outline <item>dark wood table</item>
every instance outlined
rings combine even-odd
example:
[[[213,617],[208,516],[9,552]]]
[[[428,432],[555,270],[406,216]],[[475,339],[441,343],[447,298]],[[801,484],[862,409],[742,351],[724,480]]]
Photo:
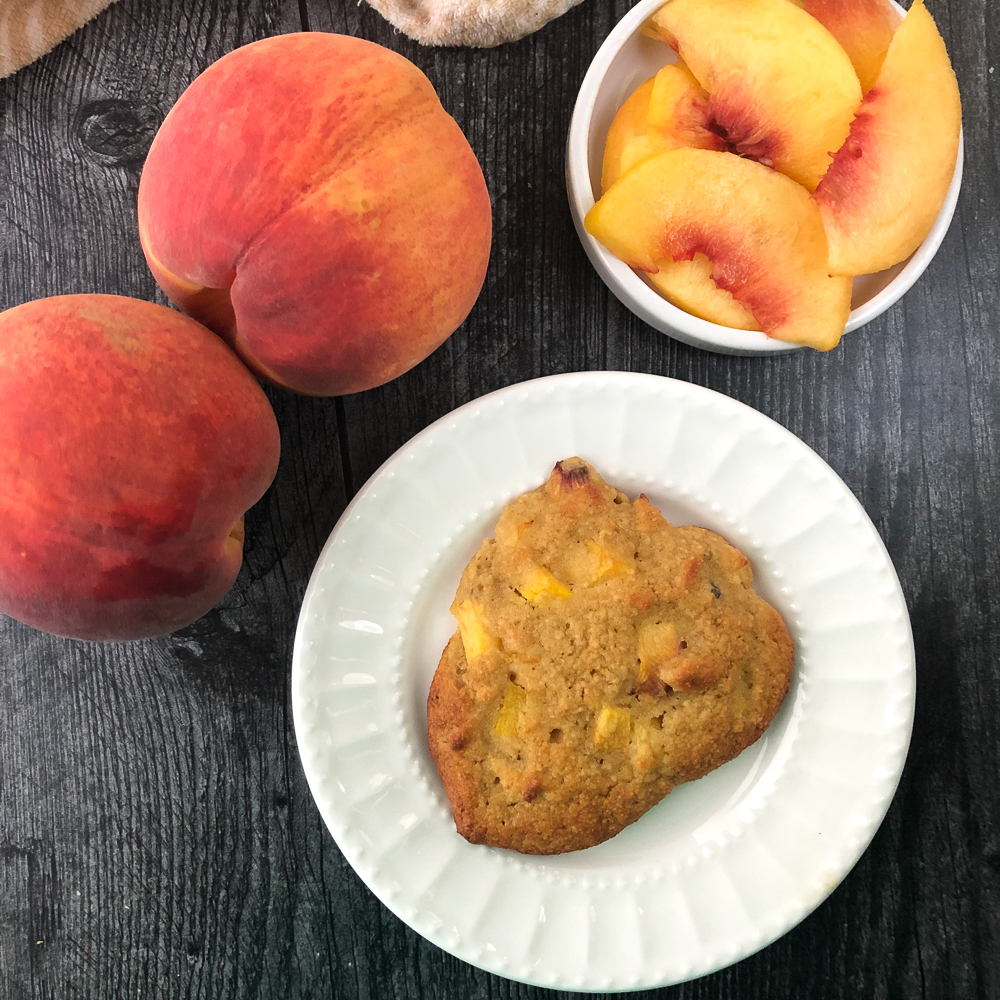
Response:
[[[403,52],[426,72],[479,155],[493,200],[495,237],[487,283],[468,321],[430,360],[383,388],[340,399],[309,399],[269,390],[282,431],[283,458],[275,485],[247,517],[247,557],[236,587],[212,614],[173,636],[139,643],[99,645],[51,638],[4,618],[0,624],[0,997],[246,1000],[288,998],[535,998],[552,994],[482,973],[425,942],[381,905],[347,865],[318,816],[299,765],[289,707],[290,641],[313,561],[348,500],[393,451],[430,422],[469,399],[520,380],[570,370],[617,369],[668,374],[719,390],[770,415],[805,440],[844,478],[874,520],[895,562],[910,610],[917,647],[918,703],[910,758],[888,817],[856,868],[817,911],[779,941],[738,965],[693,983],[645,994],[681,998],[1000,997],[1000,279],[997,233],[1000,211],[1000,11],[991,0],[929,0],[952,55],[965,98],[966,179],[954,225],[928,272],[905,299],[832,352],[743,359],[692,350],[644,326],[611,296],[589,264],[571,225],[564,185],[564,144],[574,99],[590,58],[630,3],[589,0],[530,38],[489,51],[427,49],[410,42],[357,0],[121,0],[50,55],[0,84],[2,307],[53,294],[99,290],[164,301],[144,264],[136,228],[136,192],[144,154],[167,109],[197,73],[236,45],[302,28],[358,34]]]

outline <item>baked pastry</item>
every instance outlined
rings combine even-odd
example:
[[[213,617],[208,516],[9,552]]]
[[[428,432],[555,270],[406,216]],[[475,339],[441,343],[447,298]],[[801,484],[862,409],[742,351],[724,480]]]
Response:
[[[718,535],[703,528],[671,526],[643,495],[633,502],[577,457],[558,462],[545,485],[514,500],[503,510],[493,539],[486,539],[464,571],[452,608],[460,626],[443,653],[428,695],[428,743],[449,798],[458,830],[467,840],[533,854],[553,854],[589,847],[610,838],[662,799],[675,785],[700,777],[739,754],[765,731],[787,692],[793,664],[793,644],[781,616],[751,589],[752,569],[747,559]]]

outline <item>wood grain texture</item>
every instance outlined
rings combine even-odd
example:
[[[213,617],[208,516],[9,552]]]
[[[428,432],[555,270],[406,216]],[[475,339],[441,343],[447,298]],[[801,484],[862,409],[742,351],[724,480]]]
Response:
[[[641,324],[609,294],[588,264],[570,222],[563,179],[565,138],[575,94],[597,46],[630,3],[589,0],[522,42],[487,51],[421,49],[355,0],[157,0],[122,0],[49,56],[0,85],[0,286],[3,308],[46,294],[91,290],[162,300],[146,269],[135,230],[135,198],[142,157],[165,111],[199,70],[240,43],[302,26],[360,34],[403,53],[425,70],[480,157],[494,204],[495,240],[486,286],[467,323],[426,362],[386,387],[338,400],[307,400],[272,391],[285,449],[276,485],[248,516],[246,563],[234,591],[210,616],[166,640],[105,646],[54,639],[0,619],[0,995],[10,1000],[88,998],[535,1000],[558,994],[485,975],[423,941],[380,905],[348,867],[317,816],[297,759],[287,694],[291,644],[298,606],[314,560],[347,500],[398,446],[452,407],[506,384],[557,372],[601,368],[655,372],[714,388],[763,411],[803,438],[842,476],[872,516],[898,569],[912,617],[918,657],[918,707],[910,759],[887,819],[857,867],[811,917],[763,952],[713,976],[645,996],[690,1000],[1000,997],[1000,384],[1000,141],[1000,12],[987,0],[930,0],[958,71],[965,103],[966,180],[955,224],[926,276],[900,304],[831,353],[745,359],[716,356],[685,347]]]

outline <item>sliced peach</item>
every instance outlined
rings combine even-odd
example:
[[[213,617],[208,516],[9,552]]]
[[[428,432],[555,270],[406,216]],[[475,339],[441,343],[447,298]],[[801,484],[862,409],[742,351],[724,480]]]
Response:
[[[670,0],[652,18],[657,31],[672,45],[710,97],[710,111],[720,135],[734,152],[778,169],[812,191],[831,163],[831,153],[843,144],[862,96],[856,73],[843,49],[818,21],[788,0]]]
[[[927,237],[943,203],[955,169],[961,129],[961,104],[957,82],[943,41],[922,0],[916,0],[893,39],[876,83],[866,96],[847,139],[814,195],[828,234],[831,272],[841,275],[856,275],[880,271],[907,258]]]
[[[613,121],[606,141],[602,175],[602,190],[606,190],[635,164],[658,153],[681,147],[724,149],[726,144],[712,128],[708,96],[687,68],[679,63],[663,67],[656,76],[644,82],[625,102]]]
[[[633,137],[624,146],[619,163],[618,177],[625,173],[635,165],[652,156],[678,147],[676,143],[672,143],[669,139],[657,130],[651,128],[646,134]]]
[[[658,137],[660,147],[643,156],[636,156],[633,151],[640,140],[634,140],[625,147],[631,159],[629,166],[659,151],[683,147],[725,150],[725,144],[720,135],[713,131],[709,96],[684,64],[680,62],[663,67],[655,77],[649,101],[647,143],[650,137]],[[658,291],[681,308],[705,320],[740,329],[759,330],[752,315],[727,292],[717,287],[711,277],[711,263],[701,254],[690,261],[658,261],[658,272],[649,278]]]
[[[622,173],[621,161],[624,149],[632,140],[645,138],[648,130],[648,109],[655,78],[651,77],[642,84],[624,103],[613,120],[606,139],[602,173],[602,190],[607,191]]]
[[[700,85],[688,68],[682,62],[664,66],[656,75],[650,97],[648,115],[649,131],[658,135],[673,148],[685,147],[724,150],[726,145],[720,135],[713,130],[709,95]]]
[[[640,270],[655,274],[660,259],[689,260],[699,253],[711,259],[713,281],[747,308],[763,331],[774,338],[827,350],[837,345],[850,312],[851,280],[829,277],[827,243],[817,205],[801,186],[782,174],[747,159],[710,150],[680,149],[657,155],[633,168],[587,213],[585,228],[616,256]]]
[[[661,294],[680,308],[695,316],[726,327],[754,331],[761,330],[751,312],[733,297],[731,293],[717,286],[712,277],[712,262],[700,252],[690,260],[657,260],[657,272],[649,275],[648,279]]]
[[[889,0],[795,0],[810,14],[823,24],[842,46],[852,62],[864,93],[869,91],[876,80],[895,32],[900,23],[900,16]]]

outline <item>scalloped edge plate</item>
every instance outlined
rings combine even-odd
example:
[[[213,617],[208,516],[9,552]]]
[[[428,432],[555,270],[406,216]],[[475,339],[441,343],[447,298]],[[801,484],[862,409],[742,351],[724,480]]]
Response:
[[[410,927],[447,952],[490,972],[534,985],[566,990],[611,992],[666,986],[710,973],[755,952],[793,927],[825,899],[864,852],[888,808],[903,767],[912,725],[915,689],[914,649],[905,602],[886,549],[860,504],[836,474],[804,443],[767,417],[723,395],[685,382],[644,374],[594,372],[554,376],[511,386],[461,406],[414,437],[378,470],[346,509],[317,561],[300,614],[293,655],[292,702],[297,742],[312,795],[340,850],[375,895]],[[616,838],[589,850],[553,857],[531,857],[469,844],[458,835],[426,745],[425,703],[431,676],[455,623],[448,611],[462,569],[510,499],[543,483],[556,460],[578,454],[631,496],[644,491],[674,523],[697,523],[721,533],[752,559],[757,590],[784,614],[796,643],[796,668],[790,693],[768,732],[743,754],[701,780],[681,786]]]

